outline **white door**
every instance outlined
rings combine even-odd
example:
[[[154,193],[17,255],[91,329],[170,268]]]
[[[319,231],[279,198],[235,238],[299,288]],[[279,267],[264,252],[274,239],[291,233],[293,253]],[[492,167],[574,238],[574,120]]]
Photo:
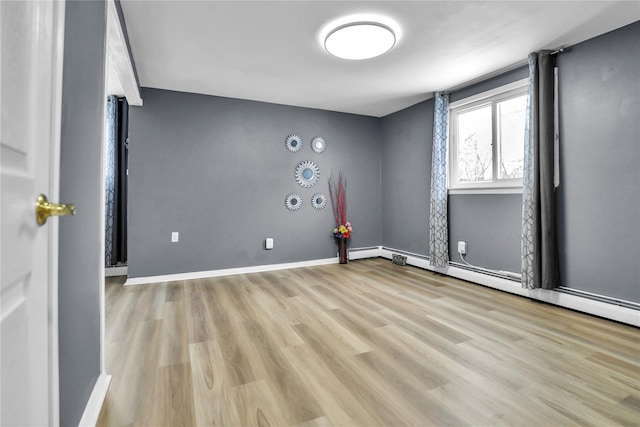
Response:
[[[1,86],[0,163],[1,210],[0,253],[0,426],[29,426],[56,425],[59,421],[58,383],[57,286],[57,219],[50,219],[41,227],[36,224],[34,211],[36,196],[44,192],[51,201],[57,201],[58,181],[64,15],[64,1],[0,1]]]

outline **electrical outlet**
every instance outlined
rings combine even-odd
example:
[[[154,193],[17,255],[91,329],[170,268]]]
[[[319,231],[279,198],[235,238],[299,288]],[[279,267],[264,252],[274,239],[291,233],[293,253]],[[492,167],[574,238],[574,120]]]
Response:
[[[171,242],[174,243],[179,242],[179,232],[172,232],[171,235]]]
[[[273,249],[274,241],[274,239],[272,238],[266,238],[265,243],[265,249],[269,250]]]
[[[462,255],[466,255],[467,249],[467,243],[463,241],[459,241],[458,244],[458,252]]]

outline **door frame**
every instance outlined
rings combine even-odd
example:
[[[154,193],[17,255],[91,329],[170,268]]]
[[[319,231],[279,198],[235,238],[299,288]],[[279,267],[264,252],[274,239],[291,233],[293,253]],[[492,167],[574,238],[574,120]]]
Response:
[[[130,106],[142,106],[143,102],[137,80],[133,58],[131,58],[128,46],[128,41],[121,23],[116,3],[112,0],[105,0],[106,14],[105,61],[105,77],[104,94],[105,106],[109,95],[118,95],[110,91],[110,86],[119,86]],[[105,279],[105,264],[103,258],[101,275],[102,279],[101,288],[101,374],[106,376],[105,351]],[[107,125],[105,114],[101,150],[101,194],[105,194],[106,189],[105,168],[105,163],[107,156]],[[104,214],[101,219],[101,254],[105,255],[105,231],[106,219]],[[105,213],[106,201],[104,196],[101,201],[101,211]],[[109,84],[109,78],[117,80],[118,84],[114,85]]]
[[[105,0],[106,20],[104,75],[104,91],[103,95],[105,110],[101,135],[101,150],[100,155],[101,159],[100,176],[100,195],[101,193],[100,210],[102,214],[100,220],[100,258],[99,263],[100,281],[98,285],[100,289],[100,373],[85,408],[79,425],[94,425],[97,421],[109,388],[111,377],[107,372],[105,357],[106,330],[105,319],[106,314],[105,303],[105,243],[105,227],[106,219],[104,214],[106,207],[105,193],[106,189],[105,162],[107,155],[107,123],[106,110],[107,96],[112,94],[109,89],[109,73],[115,73],[130,105],[142,105],[138,84],[134,71],[133,60],[130,56],[126,39],[114,0]]]
[[[50,168],[49,173],[49,190],[52,200],[59,200],[60,186],[60,164],[62,113],[62,96],[63,82],[65,19],[66,0],[54,1],[54,45],[55,67],[53,71],[52,104],[52,117],[51,130],[53,145],[52,143],[49,159]],[[55,427],[60,424],[59,356],[58,290],[59,266],[59,221],[52,221],[48,228],[49,238],[48,258],[49,278],[49,304],[50,318],[49,345],[50,405],[50,421]]]
[[[79,426],[95,426],[97,422],[108,391],[112,376],[107,373],[105,358],[105,246],[105,226],[106,222],[105,213],[106,206],[105,195],[106,188],[105,171],[107,136],[106,110],[107,98],[107,83],[109,68],[109,56],[108,51],[109,3],[114,0],[104,0],[105,16],[105,31],[103,43],[104,50],[103,75],[103,117],[100,135],[100,167],[98,171],[100,179],[100,206],[99,255],[97,262],[97,267],[99,274],[98,288],[100,313],[100,332],[99,373],[80,420]]]

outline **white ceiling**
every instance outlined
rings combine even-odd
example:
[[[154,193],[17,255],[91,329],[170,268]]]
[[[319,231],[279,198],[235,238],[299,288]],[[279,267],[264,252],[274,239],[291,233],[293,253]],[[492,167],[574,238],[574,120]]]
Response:
[[[640,1],[287,1],[173,1],[121,0],[122,7],[141,86],[315,108],[375,116],[383,116],[429,98],[434,91],[449,89],[525,62],[528,53],[545,48],[568,46],[620,27],[640,19]],[[341,60],[326,53],[319,42],[324,27],[339,18],[356,14],[383,15],[395,21],[400,27],[399,41],[391,51],[381,57],[360,61]]]

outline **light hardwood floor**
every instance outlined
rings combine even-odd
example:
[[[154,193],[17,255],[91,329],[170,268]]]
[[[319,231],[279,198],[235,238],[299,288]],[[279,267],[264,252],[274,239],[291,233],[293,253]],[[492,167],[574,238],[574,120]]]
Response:
[[[98,425],[241,426],[589,426],[640,425],[640,334],[638,329],[511,295],[411,267],[400,267],[380,258],[334,265],[188,281],[123,287],[121,279],[108,279],[106,293],[106,365],[113,378]]]

